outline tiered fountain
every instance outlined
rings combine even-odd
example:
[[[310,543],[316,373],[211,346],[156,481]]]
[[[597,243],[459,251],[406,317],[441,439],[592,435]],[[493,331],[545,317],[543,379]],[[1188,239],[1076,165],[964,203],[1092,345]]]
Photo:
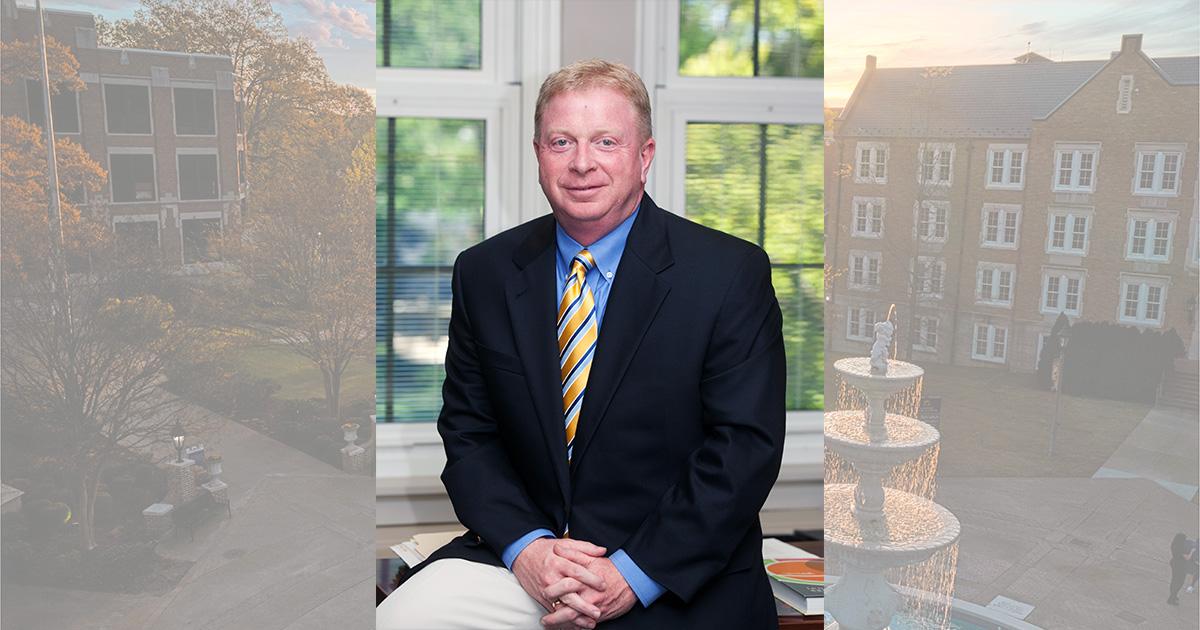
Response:
[[[824,428],[828,470],[835,470],[825,485],[825,543],[829,573],[841,575],[826,593],[826,612],[837,622],[829,627],[844,630],[882,630],[892,625],[904,609],[907,627],[943,628],[947,623],[960,523],[948,510],[931,500],[939,430],[915,418],[924,370],[913,364],[888,358],[895,328],[891,320],[875,324],[875,341],[870,358],[847,358],[835,361],[834,368],[855,400],[865,398],[865,408],[830,411],[825,414]]]

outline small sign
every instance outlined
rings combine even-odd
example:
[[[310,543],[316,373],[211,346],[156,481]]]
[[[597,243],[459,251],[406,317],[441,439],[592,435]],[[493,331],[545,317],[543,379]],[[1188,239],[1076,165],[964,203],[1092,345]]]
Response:
[[[940,422],[942,398],[938,397],[923,397],[920,403],[918,415],[920,420],[929,424],[935,428],[940,428]]]
[[[1036,606],[1008,598],[1003,596],[996,596],[986,607],[986,608],[1000,612],[1016,619],[1023,620],[1027,618],[1035,608]]]

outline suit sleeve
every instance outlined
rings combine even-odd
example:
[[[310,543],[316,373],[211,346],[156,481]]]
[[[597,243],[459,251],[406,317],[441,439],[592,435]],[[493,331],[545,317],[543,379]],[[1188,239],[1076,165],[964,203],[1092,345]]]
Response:
[[[761,249],[755,249],[744,259],[727,290],[706,351],[700,392],[706,436],[700,447],[692,453],[678,479],[622,548],[648,576],[682,599],[688,602],[704,585],[723,570],[759,512],[776,479],[781,465],[785,427],[785,404],[786,368],[782,332],[782,315],[771,284],[769,259]]]
[[[448,459],[441,477],[460,523],[479,534],[498,556],[517,540],[533,530],[554,528],[552,523],[534,504],[510,462],[499,433],[499,425],[493,413],[482,373],[464,294],[463,260],[461,255],[455,264],[452,280],[453,301],[449,329],[448,349],[445,362],[446,378],[443,387],[443,405],[437,425]]]

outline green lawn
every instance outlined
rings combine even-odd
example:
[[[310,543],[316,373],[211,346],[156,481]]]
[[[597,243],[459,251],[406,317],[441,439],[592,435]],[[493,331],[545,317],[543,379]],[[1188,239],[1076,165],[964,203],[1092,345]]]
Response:
[[[275,382],[282,388],[274,395],[281,399],[298,399],[323,398],[324,394],[321,373],[313,363],[285,347],[252,346],[241,350],[233,359],[234,365],[239,369]],[[364,357],[353,360],[343,376],[342,393],[343,405],[361,401],[372,401],[375,391],[374,368],[372,357]]]

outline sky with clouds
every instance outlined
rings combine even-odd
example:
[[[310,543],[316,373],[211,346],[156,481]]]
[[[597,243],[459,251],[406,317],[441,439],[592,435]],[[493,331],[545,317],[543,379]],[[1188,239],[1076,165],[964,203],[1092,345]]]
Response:
[[[1119,48],[1122,33],[1143,33],[1143,50],[1152,57],[1200,55],[1200,0],[1167,0],[1159,2],[1120,0],[1024,0],[897,3],[893,0],[855,0],[850,2],[827,0],[825,11],[825,101],[828,106],[841,107],[849,96],[863,69],[866,55],[876,55],[879,67],[917,67],[937,65],[1004,64],[1029,50],[1055,60],[1108,59],[1110,52]]]
[[[324,61],[334,81],[359,86],[374,94],[375,50],[375,0],[276,0],[273,4],[291,35],[309,39],[314,43],[317,53]],[[133,0],[43,0],[44,7],[87,11],[111,20],[132,17],[139,4]],[[20,4],[33,5],[32,0],[19,0]]]

